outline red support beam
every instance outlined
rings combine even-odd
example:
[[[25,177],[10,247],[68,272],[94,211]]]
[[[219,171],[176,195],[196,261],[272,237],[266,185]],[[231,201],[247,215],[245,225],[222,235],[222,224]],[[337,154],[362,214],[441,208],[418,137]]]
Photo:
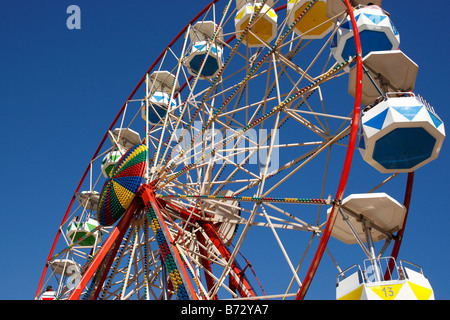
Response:
[[[398,231],[391,255],[395,260],[397,260],[405,229],[406,223],[408,216],[412,191],[414,176],[414,172],[407,173],[408,174],[404,200],[404,204],[406,211],[404,219],[402,228]],[[390,259],[389,264],[385,273],[384,278],[385,282],[389,280],[395,266],[394,260]]]
[[[194,300],[198,300],[196,292],[189,278],[189,276],[177,248],[174,243],[174,241],[161,213],[158,200],[156,198],[153,190],[151,186],[147,185],[142,185],[140,190],[138,193],[141,198],[146,205],[151,205],[158,219],[161,228],[163,232],[166,237],[166,242],[171,246],[172,255],[176,263],[180,273],[180,275],[190,298]]]
[[[121,242],[130,224],[132,218],[135,212],[139,207],[138,203],[135,199],[132,203],[119,222],[119,223],[113,230],[110,235],[92,261],[75,288],[74,289],[68,299],[69,300],[79,300],[81,294],[84,289],[89,281],[92,277],[103,260],[116,241]]]
[[[245,276],[244,272],[242,271],[236,261],[232,261],[231,268],[238,278],[237,279],[230,275],[230,279],[234,279],[236,287],[239,293],[243,297],[254,296],[256,296],[256,294]],[[224,258],[229,262],[231,258],[231,255],[222,240],[213,226],[208,222],[200,222],[200,224],[207,235]],[[241,284],[246,290],[246,291],[242,289]]]
[[[118,250],[120,247],[122,241],[115,241],[115,245],[108,261],[103,272],[101,280],[100,280],[94,293],[92,296],[92,300],[97,300],[100,293],[103,287],[103,284],[107,277],[110,269],[111,267]]]
[[[213,243],[225,259],[228,261],[230,260],[231,256],[226,246],[213,226],[208,222],[202,221],[193,216],[188,212],[174,205],[169,202],[158,199],[161,201],[170,206],[179,213],[182,219],[188,220],[193,223],[198,222],[202,227],[208,237]],[[250,292],[251,296],[256,296],[256,295],[251,285],[245,277],[244,273],[237,264],[236,262],[233,262],[232,265],[233,272],[240,278],[235,280],[231,275],[230,279],[235,282],[234,285],[238,289],[239,293],[243,297],[247,297],[248,295],[245,291],[240,288],[238,283],[241,282],[244,286],[248,292]],[[214,284],[214,280],[205,272],[205,279],[208,286],[208,290],[212,289]],[[207,270],[211,270],[210,263],[206,259],[202,259],[202,264]],[[205,240],[202,234],[198,232],[197,235],[197,239],[204,245],[206,244]],[[200,253],[206,256],[206,252]],[[199,249],[202,251],[202,248]]]
[[[210,261],[208,260],[209,256],[208,251],[203,247],[206,247],[206,240],[201,231],[200,231],[196,233],[197,240],[199,241],[202,246],[199,246],[199,253],[207,258],[201,258],[200,261],[203,267],[206,271],[204,272],[206,284],[207,284],[208,292],[212,290],[215,284],[215,280],[211,277],[209,273],[212,273],[212,270]],[[213,300],[217,300],[218,298],[216,293],[212,298]]]

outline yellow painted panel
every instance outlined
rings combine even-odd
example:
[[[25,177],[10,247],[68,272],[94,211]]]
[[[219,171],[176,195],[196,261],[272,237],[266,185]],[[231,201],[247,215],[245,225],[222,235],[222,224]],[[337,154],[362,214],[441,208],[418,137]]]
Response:
[[[405,284],[401,283],[403,284],[396,284],[380,286],[369,287],[372,291],[378,295],[381,299],[386,300],[394,300],[396,297],[398,293],[403,286]]]
[[[114,191],[122,207],[126,209],[130,206],[131,203],[134,198],[135,194],[131,192],[114,181],[113,184]]]
[[[251,29],[251,31],[264,41],[270,41],[273,35],[272,32],[272,23],[266,19],[264,18],[260,18],[254,25]],[[256,37],[249,33],[248,34],[248,44],[251,45],[259,45],[262,43]],[[250,17],[245,22],[241,24],[241,31],[244,31],[248,25]]]
[[[241,9],[237,14],[235,18],[237,20],[239,20],[243,18],[245,11],[245,7]]]
[[[408,281],[408,283],[418,300],[429,300],[433,292],[431,289],[423,287]]]
[[[337,299],[340,300],[359,300],[361,299],[361,295],[364,287],[362,284],[361,286],[349,293]]]
[[[326,2],[319,1],[301,18],[296,27],[301,33],[305,33],[328,20],[328,18],[326,15]],[[306,34],[309,36],[319,36],[326,32],[334,23],[330,21]],[[295,16],[296,18],[300,16],[305,9],[309,2],[307,2],[296,11]]]
[[[274,19],[278,18],[277,17],[277,15],[274,10],[270,9],[272,10],[268,10],[267,13],[269,16],[270,17]]]

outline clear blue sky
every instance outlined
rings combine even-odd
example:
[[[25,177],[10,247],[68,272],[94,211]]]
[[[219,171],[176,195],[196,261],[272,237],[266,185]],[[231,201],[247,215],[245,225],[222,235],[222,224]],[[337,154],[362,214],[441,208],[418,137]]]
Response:
[[[92,0],[24,1],[2,0],[0,4],[0,62],[0,95],[1,125],[0,192],[2,227],[0,278],[0,299],[33,299],[50,248],[69,201],[86,166],[109,125],[128,96],[153,61],[186,23],[210,1],[195,0],[151,1],[147,0],[119,1]],[[400,256],[422,266],[434,289],[437,299],[450,299],[448,270],[450,262],[448,246],[450,242],[448,200],[450,196],[450,150],[446,140],[439,158],[416,172],[410,215]],[[434,107],[450,129],[450,112],[448,107],[449,39],[447,16],[450,6],[448,1],[440,0],[431,2],[413,1],[384,1],[383,6],[389,13],[401,35],[401,49],[420,66],[415,92],[422,94]],[[70,30],[66,27],[67,7],[76,3],[81,9],[81,30]],[[312,292],[310,298],[320,298],[319,292]],[[333,299],[335,293],[330,291],[325,297]]]

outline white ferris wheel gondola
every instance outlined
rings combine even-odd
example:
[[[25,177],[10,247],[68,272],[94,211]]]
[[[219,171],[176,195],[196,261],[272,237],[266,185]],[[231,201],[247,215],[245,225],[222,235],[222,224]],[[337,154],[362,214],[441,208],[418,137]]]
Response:
[[[201,77],[210,79],[216,76],[223,65],[223,48],[222,44],[224,40],[222,30],[217,30],[218,26],[212,21],[198,21],[190,30],[189,35],[191,43],[191,51],[187,56],[185,62],[189,74],[195,76],[200,72]],[[211,43],[211,41],[216,33],[215,41]]]
[[[110,138],[112,145],[118,147],[120,151],[124,154],[129,149],[137,144],[141,143],[141,141],[139,133],[129,128],[117,128],[110,132]]]
[[[372,103],[383,94],[390,92],[408,92],[414,89],[418,71],[418,65],[400,50],[388,50],[386,51],[374,51],[368,54],[363,60],[363,67],[364,69],[361,100],[362,104],[366,106]],[[349,79],[348,91],[350,95],[355,96],[356,72],[356,68],[354,67],[350,70]]]
[[[389,16],[386,12],[376,5],[364,6],[355,9],[354,14],[358,29],[362,50],[362,55],[363,59],[368,54],[375,51],[398,50],[400,43],[400,36]],[[338,22],[339,28],[335,34],[331,42],[331,50],[335,58],[339,63],[351,57],[355,56],[354,36],[353,29],[350,18],[348,16]]]
[[[358,147],[365,161],[381,172],[386,173],[413,172],[438,157],[445,137],[445,126],[432,107],[422,98],[410,92],[397,92],[384,95],[381,100],[363,114],[361,120],[359,139]]]
[[[402,260],[399,267],[394,257],[383,257],[384,252],[394,237],[394,233],[403,227],[407,208],[385,193],[370,193],[368,194],[353,194],[343,200],[340,208],[341,218],[338,218],[332,232],[332,236],[349,245],[359,243],[367,257],[363,266],[355,265],[341,272],[337,277],[336,298],[341,300],[434,300],[434,292],[428,280],[420,267]],[[385,243],[378,253],[376,252],[375,243],[385,239]],[[385,267],[387,271],[385,275],[381,273]]]
[[[74,275],[80,272],[82,266],[71,259],[53,259],[49,264],[51,268],[56,274],[61,275],[67,277]]]
[[[99,230],[99,224],[97,220],[91,217],[93,213],[97,210],[99,199],[99,193],[95,191],[84,191],[76,194],[76,198],[83,210],[81,216],[75,216],[68,224],[66,230],[66,237],[79,248],[92,248],[96,246],[101,238],[102,234],[101,230]]]
[[[149,75],[148,79],[146,79],[150,92],[149,105],[147,106],[143,104],[141,114],[142,118],[152,125],[163,125],[162,119],[165,117],[169,109],[173,108],[177,105],[173,95],[174,92],[178,91],[179,87],[178,81],[174,75],[168,71],[156,71]],[[148,109],[148,115],[147,112],[147,107]]]

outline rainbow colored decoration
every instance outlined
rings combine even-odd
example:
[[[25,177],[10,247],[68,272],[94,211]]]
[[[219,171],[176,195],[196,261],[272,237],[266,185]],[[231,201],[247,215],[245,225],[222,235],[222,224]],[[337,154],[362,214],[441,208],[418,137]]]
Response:
[[[146,167],[146,162],[148,151],[146,145],[138,144],[131,148],[122,156],[113,169],[111,177],[105,182],[100,196],[97,213],[97,219],[102,226],[109,226],[118,221],[128,208],[133,200],[142,182]]]
[[[179,270],[174,258],[173,257],[168,244],[165,237],[155,213],[151,205],[147,209],[147,215],[151,225],[151,228],[157,240],[161,253],[162,259],[166,267],[170,277],[173,286],[177,296],[179,300],[189,300],[188,294],[181,278]]]

